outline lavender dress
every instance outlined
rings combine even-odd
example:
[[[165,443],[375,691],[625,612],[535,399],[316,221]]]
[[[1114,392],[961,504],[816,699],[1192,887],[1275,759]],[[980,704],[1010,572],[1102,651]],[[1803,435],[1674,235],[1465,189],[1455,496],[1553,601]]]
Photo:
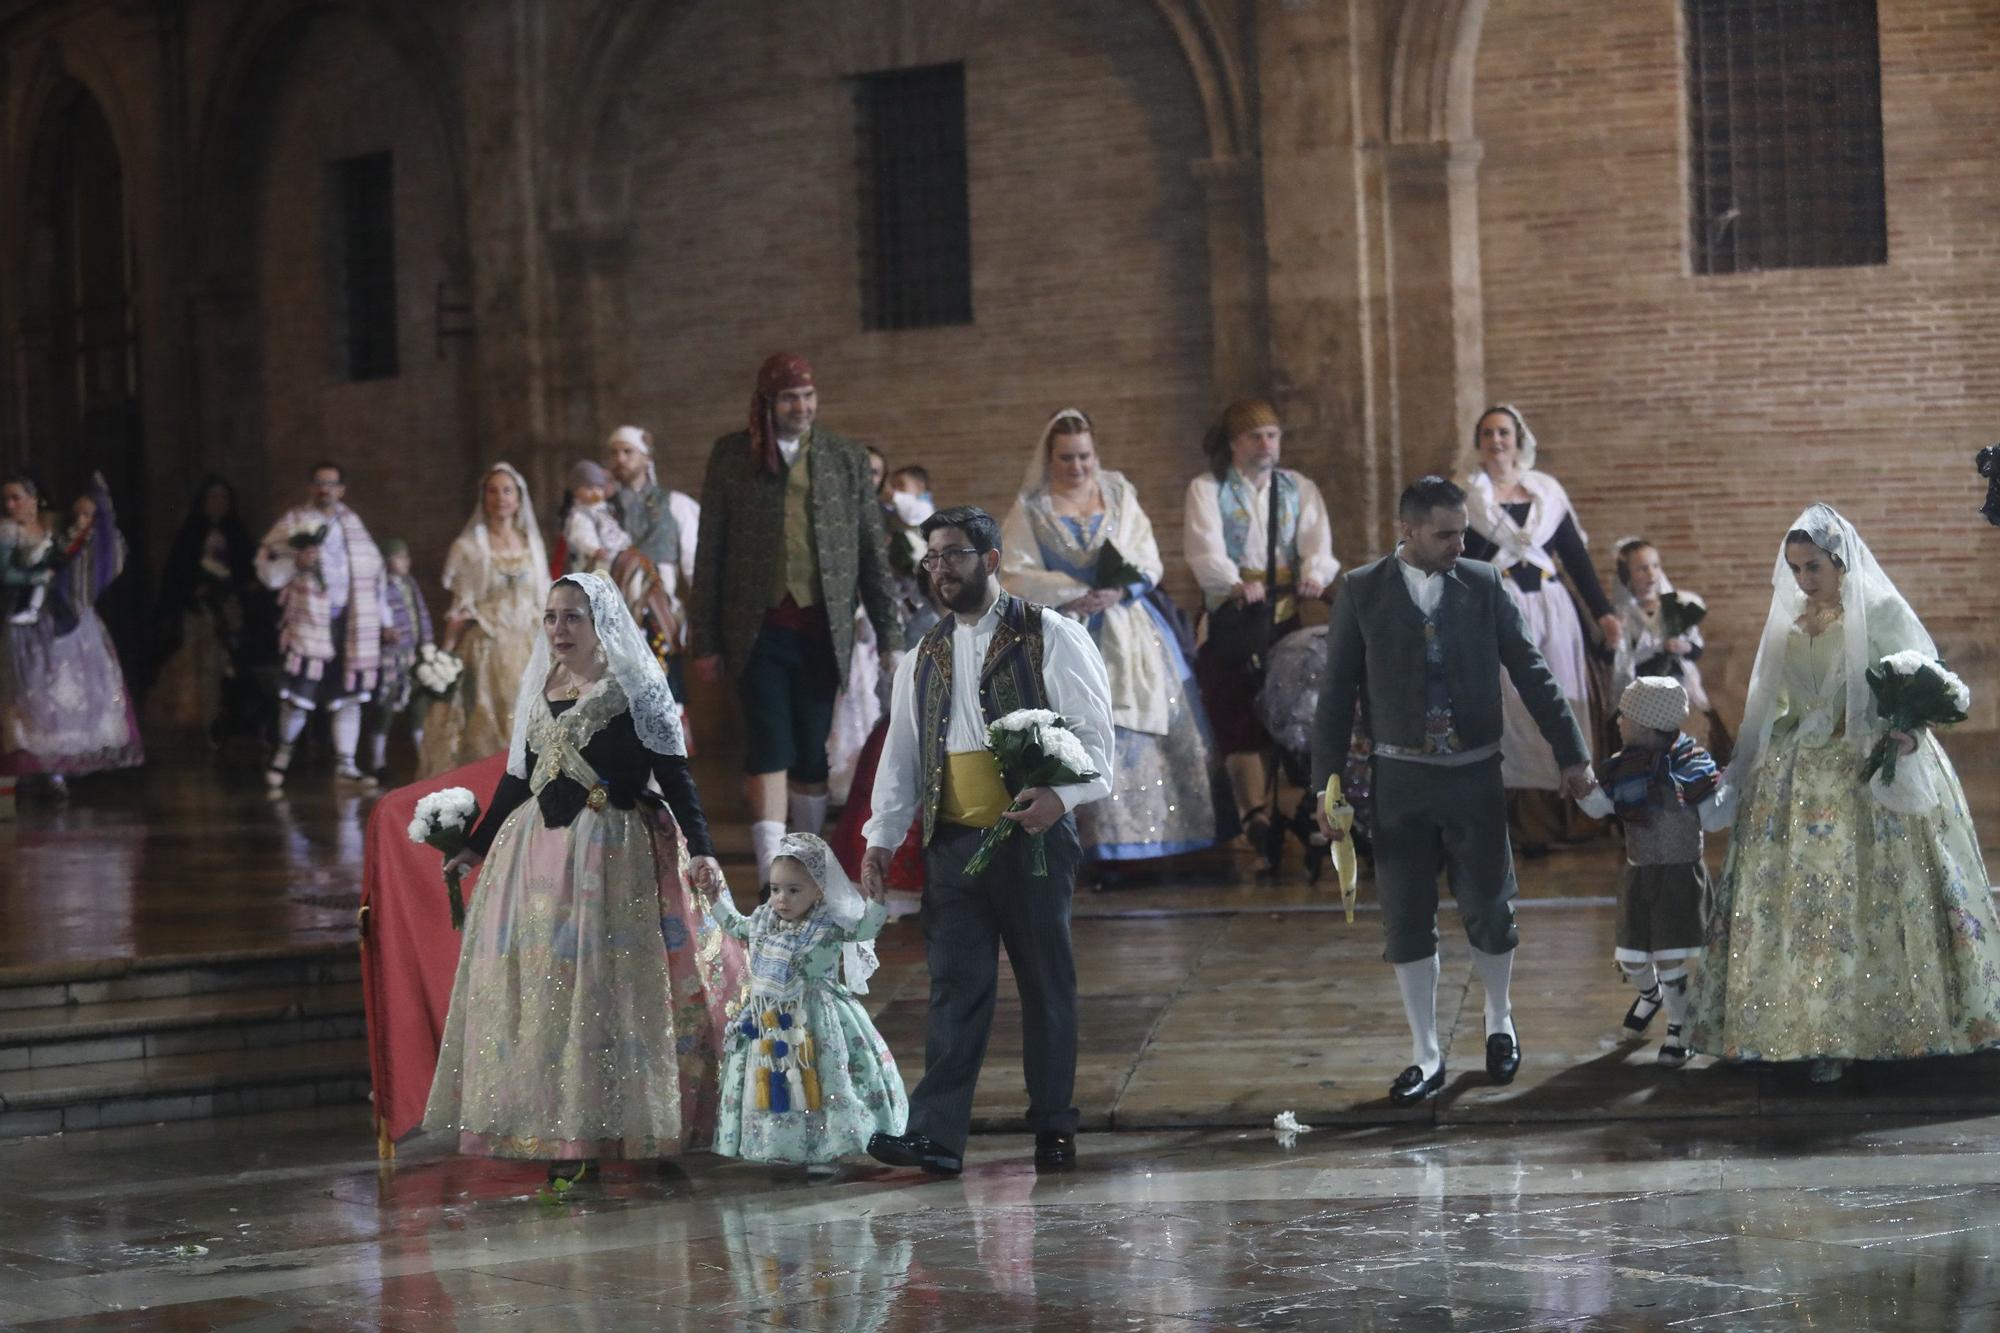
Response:
[[[93,608],[98,596],[123,568],[124,545],[112,519],[108,498],[99,497],[99,516],[91,536],[76,550],[57,552],[56,575],[31,623],[13,623],[13,615],[0,621],[0,770],[8,773],[72,775],[139,765],[145,761],[134,708],[109,632]],[[10,611],[26,603],[20,594],[33,584],[33,569],[48,557],[51,538],[31,543],[17,523],[0,522],[0,580],[13,595],[4,599]]]

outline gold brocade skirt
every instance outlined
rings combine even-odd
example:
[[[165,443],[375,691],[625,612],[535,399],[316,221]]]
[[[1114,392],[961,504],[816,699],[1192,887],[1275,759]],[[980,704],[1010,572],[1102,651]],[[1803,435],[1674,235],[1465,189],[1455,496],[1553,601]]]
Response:
[[[544,1160],[595,1157],[660,1158],[711,1144],[719,1105],[718,1077],[729,1011],[748,990],[742,946],[707,922],[704,910],[683,887],[681,839],[669,816],[647,808],[583,810],[568,828],[549,829],[532,799],[508,818],[487,859],[468,907],[462,950],[424,1126],[457,1134],[460,1152]]]

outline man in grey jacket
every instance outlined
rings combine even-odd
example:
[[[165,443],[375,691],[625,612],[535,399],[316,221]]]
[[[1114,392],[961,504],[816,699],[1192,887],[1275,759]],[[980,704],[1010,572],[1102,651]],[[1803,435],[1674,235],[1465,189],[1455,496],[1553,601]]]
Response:
[[[1329,662],[1316,715],[1313,789],[1321,792],[1346,759],[1357,699],[1362,702],[1375,756],[1375,865],[1386,940],[1385,957],[1394,965],[1413,1038],[1413,1064],[1396,1078],[1388,1095],[1397,1106],[1419,1102],[1442,1088],[1445,1073],[1436,1022],[1438,870],[1445,869],[1486,995],[1486,1068],[1495,1082],[1510,1083],[1519,1067],[1521,1045],[1511,1017],[1509,990],[1516,935],[1513,903],[1516,893],[1501,772],[1503,667],[1563,767],[1564,792],[1579,799],[1591,789],[1589,754],[1583,734],[1493,565],[1462,559],[1467,521],[1464,493],[1451,481],[1428,475],[1405,489],[1398,508],[1402,539],[1395,553],[1350,574],[1332,620]],[[1340,837],[1321,811],[1322,832]]]

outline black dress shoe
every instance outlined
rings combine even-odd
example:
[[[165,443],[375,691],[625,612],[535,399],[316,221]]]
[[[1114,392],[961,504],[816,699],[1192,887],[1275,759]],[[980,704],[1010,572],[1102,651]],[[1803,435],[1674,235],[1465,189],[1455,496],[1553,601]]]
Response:
[[[1036,1134],[1035,1164],[1038,1168],[1053,1169],[1073,1166],[1077,1160],[1074,1134],[1045,1132]]]
[[[1445,1068],[1441,1061],[1438,1071],[1426,1080],[1419,1065],[1408,1066],[1393,1082],[1389,1094],[1389,1101],[1396,1106],[1409,1106],[1426,1099],[1438,1092],[1444,1084]]]
[[[889,1165],[916,1167],[938,1175],[958,1175],[962,1169],[962,1157],[923,1135],[912,1133],[897,1135],[877,1133],[870,1138],[867,1148],[870,1157]]]
[[[1503,1085],[1513,1082],[1520,1064],[1521,1048],[1517,1038],[1504,1033],[1497,1033],[1488,1036],[1486,1046],[1486,1068],[1489,1075],[1495,1082]]]

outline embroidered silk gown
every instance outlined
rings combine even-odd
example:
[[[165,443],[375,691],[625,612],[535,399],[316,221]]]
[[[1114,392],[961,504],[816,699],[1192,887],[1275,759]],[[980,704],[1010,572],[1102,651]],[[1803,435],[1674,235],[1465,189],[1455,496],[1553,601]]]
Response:
[[[521,679],[527,672],[549,587],[547,574],[527,548],[501,555],[472,537],[462,536],[453,544],[443,581],[454,597],[450,615],[470,618],[455,648],[465,667],[454,694],[433,704],[426,720],[419,770],[426,775],[439,773],[506,749],[512,734],[514,703]]]
[[[1881,806],[1859,779],[1861,760],[1845,736],[1846,667],[1843,626],[1838,623],[1815,638],[1795,628],[1785,643],[1782,708],[1770,743],[1745,790],[1708,928],[1705,960],[1691,991],[1691,1043],[1696,1050],[1733,1059],[1789,1060],[1809,1058],[1893,1059],[1966,1052],[2000,1043],[2000,946],[1987,873],[1959,781],[1935,735],[1926,733],[1904,764],[1929,764],[1940,803],[1925,815],[1904,815]]]
[[[528,779],[504,776],[470,842],[490,849],[467,910],[463,947],[424,1127],[458,1134],[461,1152],[518,1158],[659,1157],[708,1146],[715,1130],[718,1073],[726,1020],[746,987],[741,947],[710,926],[683,886],[683,859],[712,852],[709,835],[685,759],[654,754],[640,743],[620,685],[608,675],[575,703],[539,701],[528,735]],[[669,810],[645,789],[649,775],[657,779]]]

